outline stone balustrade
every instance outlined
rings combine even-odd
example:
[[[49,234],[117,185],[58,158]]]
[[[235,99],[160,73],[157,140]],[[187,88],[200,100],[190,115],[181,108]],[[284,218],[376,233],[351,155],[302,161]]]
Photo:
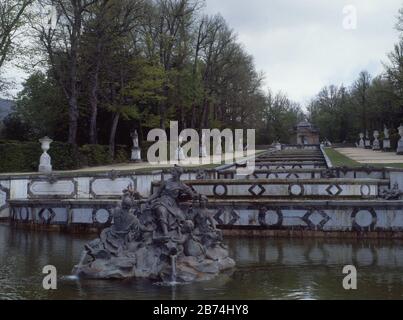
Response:
[[[361,198],[365,199],[378,197],[380,188],[387,188],[389,185],[389,180],[377,179],[256,179],[254,180],[235,180],[231,181],[225,180],[197,180],[183,181],[197,192],[211,198],[229,199],[240,198],[264,198],[268,199],[283,198],[303,198],[307,199],[316,198],[327,198],[331,199],[336,198],[344,199]],[[153,190],[159,187],[160,182],[153,182]]]
[[[112,171],[104,173],[55,173],[47,175],[36,174],[7,176],[8,175],[0,175],[0,218],[6,218],[10,215],[9,202],[15,200],[36,200],[40,201],[57,200],[84,200],[107,199],[113,200],[121,198],[122,190],[132,184],[142,196],[150,196],[152,181],[159,181],[170,178],[170,174],[166,171],[159,170],[157,171],[141,171],[135,172],[131,171],[123,172]],[[195,179],[198,173],[197,171],[189,171],[182,176],[182,179]],[[210,178],[215,178],[216,175],[215,171],[207,171],[203,174]]]

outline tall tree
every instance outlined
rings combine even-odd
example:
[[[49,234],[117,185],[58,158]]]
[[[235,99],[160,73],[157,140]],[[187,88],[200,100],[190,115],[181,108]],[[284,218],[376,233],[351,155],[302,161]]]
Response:
[[[6,62],[10,61],[13,56],[14,58],[18,48],[21,47],[18,43],[17,38],[21,33],[21,31],[28,21],[30,7],[35,0],[2,0],[0,3],[0,92],[5,91],[10,83],[5,79],[3,77],[3,71]]]
[[[116,40],[116,38],[123,38],[128,39],[130,34],[139,24],[139,20],[143,13],[142,7],[144,0],[102,0],[95,3],[91,7],[89,11],[89,17],[84,20],[84,32],[82,38],[82,45],[84,48],[84,55],[87,62],[88,68],[86,73],[88,77],[88,97],[90,108],[89,142],[92,144],[97,144],[97,120],[99,100],[100,78],[101,69],[103,65],[108,64],[112,53],[109,51],[114,47],[107,45]]]
[[[370,129],[369,126],[368,119],[369,99],[368,95],[371,84],[371,78],[370,74],[366,71],[362,71],[359,75],[358,79],[357,79],[353,85],[352,94],[354,100],[356,104],[361,111],[362,117],[361,116],[362,122],[362,128],[364,132]]]
[[[68,142],[72,144],[77,144],[77,137],[79,113],[79,104],[78,106],[80,79],[79,71],[80,59],[82,57],[81,46],[81,40],[84,18],[88,13],[88,8],[99,0],[39,0],[43,7],[50,6],[54,7],[57,13],[56,20],[53,24],[46,23],[44,24],[36,23],[34,27],[38,33],[38,38],[47,55],[48,61],[55,78],[59,83],[64,93],[69,105],[69,127]],[[43,17],[40,17],[40,21],[43,21]]]
[[[34,0],[2,0],[0,3],[0,70],[9,57],[11,56],[14,50],[15,46],[14,40],[22,26],[27,22],[27,10]]]

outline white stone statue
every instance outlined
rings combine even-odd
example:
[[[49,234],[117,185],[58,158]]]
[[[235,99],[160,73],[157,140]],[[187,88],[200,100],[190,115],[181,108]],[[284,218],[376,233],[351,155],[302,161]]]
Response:
[[[138,135],[137,130],[136,130],[131,134],[132,142],[133,140],[133,145],[131,155],[131,160],[135,162],[140,162],[141,160],[141,150],[139,146]]]
[[[39,166],[38,171],[44,173],[48,173],[52,172],[51,158],[47,152],[50,148],[50,144],[54,141],[47,136],[39,140],[43,153],[40,158],[40,162]]]
[[[360,133],[359,136],[360,136],[359,147],[359,148],[363,148],[363,149],[365,148],[365,144],[364,137],[365,137],[364,133]]]
[[[383,150],[386,151],[390,150],[391,146],[390,144],[390,140],[389,136],[390,137],[388,128],[385,125],[384,130],[384,135],[383,146]]]
[[[373,142],[373,147],[372,147],[374,151],[379,151],[380,149],[380,143],[378,137],[379,139],[379,131],[375,130],[373,134],[375,140]]]

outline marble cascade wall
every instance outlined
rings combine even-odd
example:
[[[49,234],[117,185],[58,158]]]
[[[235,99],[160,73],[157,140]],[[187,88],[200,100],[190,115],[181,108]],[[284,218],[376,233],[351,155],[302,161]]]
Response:
[[[257,169],[252,176],[236,176],[236,164],[222,166],[216,171],[208,171],[202,176],[195,171],[185,173],[181,178],[197,191],[208,196],[210,213],[226,234],[240,235],[238,234],[267,236],[320,233],[342,235],[349,233],[357,235],[375,233],[379,236],[396,237],[403,238],[403,203],[402,199],[389,201],[380,198],[381,192],[391,189],[396,185],[403,191],[403,170],[365,167],[359,168],[332,168],[323,155],[323,150],[318,146],[283,146],[280,152],[270,150],[257,158],[255,163],[274,164],[275,169]],[[160,171],[148,172],[113,172],[109,173],[73,176],[64,174],[0,177],[0,217],[10,217],[13,222],[30,226],[70,228],[82,232],[87,232],[88,228],[102,228],[112,223],[111,210],[116,204],[124,188],[131,184],[144,196],[148,196],[161,180],[169,179],[169,174]],[[303,165],[313,160],[321,164],[318,168],[304,167],[289,168],[289,164],[295,162]],[[182,208],[190,213],[198,209],[196,203],[184,203]]]
[[[136,188],[140,194],[146,197],[150,195],[152,182],[164,179],[168,179],[170,175],[161,171],[157,171],[149,173],[128,173],[110,172],[106,174],[98,174],[82,176],[70,176],[62,174],[49,175],[17,176],[10,177],[0,176],[0,218],[6,218],[10,216],[9,201],[29,201],[37,205],[42,202],[48,202],[51,200],[62,203],[71,202],[87,201],[88,205],[94,204],[92,200],[115,200],[120,198],[123,190],[131,184]],[[194,180],[197,174],[196,172],[192,172],[183,174],[182,179],[186,179]],[[215,174],[211,173],[211,179]]]

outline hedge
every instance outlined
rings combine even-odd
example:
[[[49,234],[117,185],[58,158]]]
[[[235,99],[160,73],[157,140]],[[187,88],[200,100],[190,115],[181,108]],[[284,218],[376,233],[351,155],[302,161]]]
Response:
[[[70,144],[56,141],[51,144],[49,152],[52,159],[52,165],[54,170],[72,170],[90,166],[98,166],[129,161],[129,153],[126,146],[116,146],[115,159],[110,156],[108,146],[100,145],[84,145],[77,148]],[[30,172],[37,171],[39,163],[39,159],[42,152],[39,142],[26,142],[8,141],[0,140],[0,172]]]

